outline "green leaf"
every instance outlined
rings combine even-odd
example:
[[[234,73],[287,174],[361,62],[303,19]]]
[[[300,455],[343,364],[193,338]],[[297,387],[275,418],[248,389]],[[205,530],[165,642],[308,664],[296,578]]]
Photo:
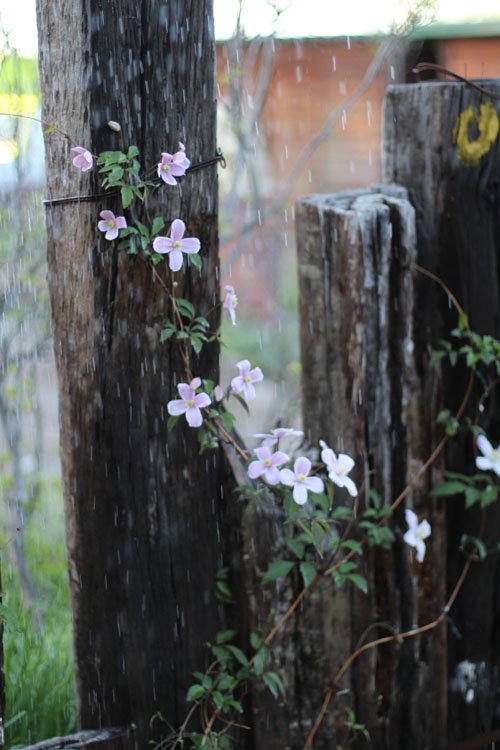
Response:
[[[261,648],[255,655],[253,659],[253,668],[256,675],[258,676],[262,675],[266,665],[267,661],[267,648]]]
[[[234,423],[234,418],[232,414],[227,411],[222,414],[221,420],[225,430],[229,433],[232,431]]]
[[[349,519],[352,515],[352,508],[345,506],[337,506],[334,510],[331,516],[332,520],[345,520]]]
[[[111,165],[121,163],[127,161],[127,156],[123,152],[119,151],[103,151],[98,155],[97,164],[100,165]]]
[[[480,489],[473,487],[467,487],[465,490],[465,505],[467,509],[473,506],[478,501],[482,500],[483,493]]]
[[[272,563],[264,574],[262,578],[262,583],[264,584],[277,579],[287,576],[295,565],[295,563],[291,561],[283,560],[279,560]]]
[[[191,343],[192,347],[196,354],[199,354],[201,351],[203,346],[203,342],[199,337],[195,335],[191,335]]]
[[[499,487],[495,485],[489,485],[483,490],[480,502],[481,508],[485,508],[497,500],[498,495]]]
[[[245,654],[237,647],[233,645],[228,645],[227,648],[235,658],[242,666],[246,667],[248,664],[248,660]]]
[[[273,672],[266,672],[262,677],[264,683],[268,688],[275,698],[279,697],[280,693],[283,697],[285,694],[285,685],[283,679],[277,673]]]
[[[202,265],[202,261],[199,255],[197,254],[188,254],[188,262],[193,266],[200,272],[201,272]]]
[[[316,575],[316,571],[315,566],[308,562],[301,562],[299,565],[299,569],[302,576],[304,582],[304,586],[307,587],[311,584],[314,579]]]
[[[304,555],[305,547],[304,543],[294,538],[287,538],[286,543],[289,549],[300,559],[302,559]]]
[[[232,390],[230,395],[234,397],[240,404],[244,409],[249,416],[250,412],[248,405],[244,399],[238,394],[233,391]]]
[[[437,496],[450,496],[463,493],[467,487],[463,482],[457,481],[452,481],[450,482],[446,482],[433,489],[431,492],[432,495]]]
[[[351,582],[364,593],[367,593],[368,587],[366,579],[362,576],[358,574],[348,574],[345,578]]]
[[[225,673],[217,683],[217,687],[220,691],[231,690],[237,685],[237,679],[232,676]]]
[[[170,338],[174,335],[176,331],[175,327],[171,326],[167,326],[161,331],[160,336],[160,342],[162,343]]]
[[[172,430],[179,418],[178,416],[169,416],[167,423],[167,432],[169,432]]]
[[[133,145],[132,144],[129,148],[127,153],[127,157],[128,161],[130,161],[139,154],[139,150],[137,146]]]
[[[121,199],[123,208],[126,209],[131,203],[133,199],[133,193],[132,189],[128,186],[121,188]]]
[[[202,698],[205,694],[204,688],[200,685],[192,685],[188,690],[186,698],[187,702],[194,702]]]
[[[191,319],[195,316],[195,309],[192,303],[184,298],[176,298],[175,301],[176,306],[180,313],[185,317]]]
[[[347,539],[341,543],[341,547],[344,548],[351,550],[359,554],[362,554],[362,548],[361,544],[357,541],[352,539]]]
[[[221,631],[216,634],[216,644],[219,645],[224,643],[232,639],[237,635],[237,631],[233,630],[224,630],[226,631]]]
[[[251,632],[250,635],[250,643],[252,647],[254,650],[258,650],[262,644],[262,639],[260,635],[259,637],[259,634],[255,632]]]
[[[162,217],[156,217],[153,221],[151,233],[151,237],[156,235],[162,230],[165,225],[165,223]]]

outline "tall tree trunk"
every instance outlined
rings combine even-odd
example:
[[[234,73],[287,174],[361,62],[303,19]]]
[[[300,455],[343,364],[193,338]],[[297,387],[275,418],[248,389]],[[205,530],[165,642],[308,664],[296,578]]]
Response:
[[[159,344],[160,329],[169,312],[167,297],[144,258],[123,254],[97,234],[98,213],[105,208],[119,213],[118,200],[113,197],[90,202],[47,207],[49,281],[59,385],[62,461],[75,649],[79,720],[82,727],[137,724],[137,745],[145,749],[149,739],[170,731],[161,721],[148,725],[157,711],[174,727],[184,718],[186,688],[192,681],[191,672],[205,665],[204,643],[212,639],[222,617],[214,594],[215,574],[222,563],[219,527],[221,498],[220,453],[199,454],[196,431],[187,427],[184,418],[168,433],[166,402],[177,397],[176,384],[186,380],[179,352],[174,344]],[[144,169],[157,165],[162,151],[176,151],[178,140],[183,141],[193,164],[215,156],[215,61],[212,0],[37,0],[43,120],[60,127],[93,152],[121,147],[121,137],[106,126],[108,120],[120,121],[124,144],[137,144]],[[201,240],[202,273],[193,270],[177,273],[178,295],[192,299],[198,314],[208,314],[218,302],[217,207],[216,167],[212,165],[184,177],[178,187],[163,187],[149,206],[152,215],[161,214],[168,225],[175,217],[185,220],[188,234]],[[96,169],[84,176],[71,165],[70,144],[56,133],[46,134],[47,189],[49,198],[100,192]],[[193,363],[193,374],[218,380],[218,346],[212,343]],[[166,262],[156,268],[164,279],[169,276]],[[211,324],[217,329],[217,314],[211,313]]]
[[[390,87],[386,98],[384,120],[384,178],[407,187],[416,212],[419,263],[439,276],[456,296],[468,315],[472,330],[500,338],[500,145],[498,136],[488,145],[487,133],[495,133],[487,125],[487,118],[498,121],[498,104],[466,84],[446,83],[428,83],[411,86]],[[451,615],[454,625],[448,634],[448,731],[450,740],[466,739],[496,726],[500,709],[498,678],[500,667],[500,600],[499,591],[500,561],[498,555],[491,555],[483,562],[473,567]],[[417,279],[415,327],[416,363],[426,392],[433,390],[439,397],[422,403],[430,423],[441,408],[455,409],[463,396],[468,376],[464,369],[444,370],[441,375],[429,366],[429,351],[455,327],[458,318],[442,291],[426,277]],[[483,536],[488,550],[496,547],[500,525],[500,503],[488,507],[485,513],[477,509],[465,510],[461,498],[443,504],[448,537],[447,586],[450,591],[456,581],[464,561],[459,549],[461,534]],[[475,474],[470,432],[454,439],[447,448],[446,463],[448,469]],[[496,445],[500,442],[500,414],[498,385],[485,401],[479,422]],[[472,117],[469,127],[456,130],[459,117],[468,110],[466,117]],[[485,87],[500,95],[500,81],[483,81]],[[476,379],[475,397],[484,393],[484,383]],[[475,421],[477,415],[474,397],[468,413]],[[480,119],[482,131],[475,129]],[[472,148],[467,143],[477,141]]]

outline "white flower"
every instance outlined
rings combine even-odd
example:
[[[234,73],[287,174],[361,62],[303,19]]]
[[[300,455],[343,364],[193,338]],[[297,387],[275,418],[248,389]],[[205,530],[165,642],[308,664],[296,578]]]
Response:
[[[481,470],[491,470],[500,476],[500,445],[495,450],[484,435],[479,435],[477,438],[477,446],[483,455],[476,458],[476,466]]]
[[[274,445],[280,440],[285,437],[303,437],[304,432],[290,428],[280,427],[272,430],[270,433],[257,433],[252,436],[263,440],[262,446],[270,447]]]
[[[409,528],[403,537],[404,541],[410,546],[416,548],[416,558],[419,563],[423,561],[425,555],[426,547],[424,540],[430,536],[431,532],[431,527],[427,520],[422,520],[419,525],[417,516],[411,509],[405,509],[405,518]]]
[[[323,492],[324,488],[322,480],[317,477],[310,477],[309,474],[311,470],[311,461],[305,457],[298,457],[295,462],[293,471],[289,469],[281,469],[280,474],[281,482],[286,485],[293,488],[293,499],[299,505],[303,505],[307,502],[308,492],[317,493]]]
[[[323,449],[321,453],[321,457],[329,472],[328,476],[334,484],[340,487],[345,487],[351,496],[355,497],[358,493],[355,483],[347,475],[355,465],[354,459],[345,454],[339,454],[337,457],[334,451],[322,440],[320,440],[320,445]]]

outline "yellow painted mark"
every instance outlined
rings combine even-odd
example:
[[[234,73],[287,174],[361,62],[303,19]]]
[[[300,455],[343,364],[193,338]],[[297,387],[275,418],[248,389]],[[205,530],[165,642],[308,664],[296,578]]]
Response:
[[[460,114],[453,130],[453,142],[457,144],[458,150],[458,158],[463,165],[470,167],[477,165],[482,157],[489,152],[499,132],[499,116],[490,101],[480,105],[479,116],[473,109],[472,105]],[[475,122],[480,133],[475,140],[470,140],[469,133],[469,126]]]

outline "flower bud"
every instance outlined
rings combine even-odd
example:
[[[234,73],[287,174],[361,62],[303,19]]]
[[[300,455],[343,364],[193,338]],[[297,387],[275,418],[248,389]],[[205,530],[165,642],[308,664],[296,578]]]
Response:
[[[120,132],[121,131],[121,127],[119,123],[115,121],[110,120],[107,124],[110,129],[116,132]]]

